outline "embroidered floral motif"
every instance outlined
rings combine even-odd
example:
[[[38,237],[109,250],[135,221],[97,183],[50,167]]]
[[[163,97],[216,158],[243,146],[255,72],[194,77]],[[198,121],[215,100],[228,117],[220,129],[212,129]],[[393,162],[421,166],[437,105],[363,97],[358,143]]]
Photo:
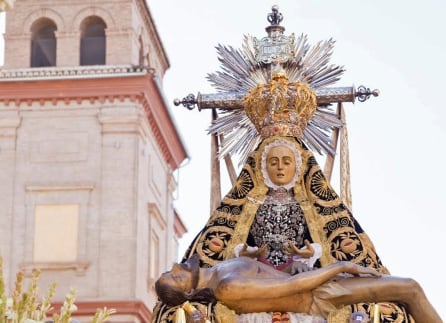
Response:
[[[338,198],[337,194],[333,191],[329,184],[326,180],[321,170],[316,171],[311,179],[311,186],[310,188],[313,193],[318,197],[324,200],[328,200],[329,201],[334,200]]]

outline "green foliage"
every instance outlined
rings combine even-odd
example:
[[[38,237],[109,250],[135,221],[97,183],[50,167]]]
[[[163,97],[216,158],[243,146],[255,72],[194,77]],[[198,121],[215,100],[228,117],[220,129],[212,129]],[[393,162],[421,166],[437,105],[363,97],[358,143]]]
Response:
[[[24,292],[23,287],[24,274],[21,272],[16,273],[16,281],[11,296],[7,295],[6,287],[3,272],[3,261],[0,256],[0,323],[37,323],[44,322],[49,320],[55,323],[70,323],[72,314],[77,309],[75,303],[76,291],[72,288],[67,295],[59,313],[54,313],[50,317],[49,312],[53,309],[51,305],[51,301],[56,289],[56,282],[51,283],[42,301],[39,303],[38,284],[38,280],[40,275],[40,271],[36,269],[33,270],[30,283],[28,289]],[[97,310],[91,321],[93,323],[99,323],[103,322],[111,315],[117,311],[113,309],[102,308]]]

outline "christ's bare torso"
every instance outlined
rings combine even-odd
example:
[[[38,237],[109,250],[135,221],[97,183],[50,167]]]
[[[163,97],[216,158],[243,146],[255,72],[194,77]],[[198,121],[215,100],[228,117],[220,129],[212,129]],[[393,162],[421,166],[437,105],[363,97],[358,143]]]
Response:
[[[250,258],[241,257],[227,260],[223,266],[216,266],[213,280],[218,283],[214,286],[214,290],[219,300],[224,304],[238,313],[264,312],[279,311],[308,312],[312,302],[312,295],[311,291],[299,293],[284,297],[268,297],[268,295],[261,295],[254,293],[253,297],[247,297],[246,290],[256,290],[257,283],[266,284],[269,280],[272,285],[285,283],[291,277],[290,274],[279,271],[272,267],[266,265]],[[243,299],[242,301],[237,297],[236,293],[243,293]],[[273,294],[273,290],[269,291]]]
[[[290,277],[290,274],[276,270],[274,267],[266,265],[255,260],[251,258],[245,257],[238,257],[240,258],[235,258],[225,261],[224,265],[216,267],[219,277],[223,277],[231,274],[235,272],[236,273],[241,276],[253,278],[260,278],[264,279],[271,278],[286,278]]]

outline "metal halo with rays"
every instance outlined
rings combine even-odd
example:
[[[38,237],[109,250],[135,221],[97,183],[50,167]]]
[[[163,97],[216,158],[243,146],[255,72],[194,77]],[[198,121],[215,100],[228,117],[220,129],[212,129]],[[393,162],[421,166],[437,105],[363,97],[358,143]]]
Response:
[[[271,70],[278,67],[273,65],[271,60],[279,61],[281,70],[286,74],[290,82],[299,82],[310,85],[312,90],[328,86],[339,80],[344,71],[343,66],[329,65],[335,42],[334,40],[321,41],[312,46],[308,42],[307,36],[302,34],[296,39],[294,35],[286,36],[281,33],[277,34],[277,27],[280,27],[279,31],[283,31],[284,27],[275,25],[274,41],[270,35],[260,40],[249,35],[245,35],[241,50],[220,44],[216,47],[222,70],[208,74],[207,78],[210,82],[219,92],[245,94],[259,84],[266,84],[271,78]],[[256,129],[244,112],[243,107],[228,109],[220,106],[221,116],[213,122],[208,129],[209,134],[220,135],[224,137],[219,150],[219,158],[224,158],[227,154],[240,156],[241,164],[246,158],[247,154],[257,146],[261,139]],[[313,150],[319,153],[332,155],[336,153],[330,136],[333,129],[342,127],[342,122],[329,104],[318,105],[315,113],[304,132],[303,141]],[[268,56],[259,58],[260,47],[265,44],[273,46],[277,39],[282,47],[287,46],[287,50],[268,61]]]
[[[208,132],[221,138],[218,156],[220,159],[229,155],[233,156],[238,155],[242,164],[248,155],[260,142],[261,138],[255,126],[247,116],[244,109],[244,100],[251,89],[255,89],[258,85],[270,83],[275,72],[285,76],[289,83],[308,85],[316,94],[317,105],[316,110],[304,129],[302,139],[309,148],[321,154],[333,156],[336,152],[331,137],[332,131],[340,128],[344,125],[330,104],[344,102],[355,102],[356,97],[361,103],[367,100],[372,96],[378,96],[380,92],[361,85],[356,89],[352,87],[327,87],[339,80],[344,71],[344,67],[335,65],[329,63],[335,43],[333,39],[318,42],[314,45],[310,45],[306,35],[302,34],[296,38],[294,34],[287,36],[283,33],[285,28],[279,24],[284,19],[277,6],[272,6],[272,13],[268,14],[268,20],[271,24],[266,29],[268,35],[260,40],[249,35],[244,37],[241,49],[219,44],[216,48],[221,67],[221,71],[208,74],[207,78],[213,86],[217,89],[217,93],[198,94],[196,98],[192,93],[180,100],[175,98],[174,105],[182,105],[191,111],[195,105],[200,109],[215,109],[219,111],[219,117],[211,123]]]

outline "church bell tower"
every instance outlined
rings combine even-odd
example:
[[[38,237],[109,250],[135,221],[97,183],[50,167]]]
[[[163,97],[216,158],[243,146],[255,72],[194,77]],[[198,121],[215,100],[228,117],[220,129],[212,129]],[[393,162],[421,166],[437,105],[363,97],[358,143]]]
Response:
[[[0,70],[0,210],[0,255],[3,259],[5,279],[9,288],[13,287],[16,271],[23,271],[28,278],[33,268],[41,269],[39,286],[43,293],[51,281],[57,281],[55,301],[61,302],[71,286],[76,289],[77,317],[91,316],[98,307],[116,308],[112,321],[127,322],[149,322],[156,297],[153,284],[155,279],[177,259],[178,240],[186,230],[173,205],[173,196],[177,185],[174,173],[188,156],[162,93],[162,79],[169,63],[145,0],[89,0],[67,1],[18,0],[6,14],[4,66]]]

